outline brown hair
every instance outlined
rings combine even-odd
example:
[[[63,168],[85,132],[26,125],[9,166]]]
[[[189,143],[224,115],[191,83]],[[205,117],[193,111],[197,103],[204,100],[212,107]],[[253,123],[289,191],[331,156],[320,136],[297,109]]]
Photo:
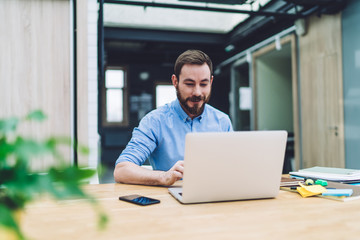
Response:
[[[187,50],[178,57],[175,63],[174,70],[175,75],[179,80],[179,76],[182,68],[185,64],[191,64],[202,65],[205,63],[208,65],[210,70],[210,74],[212,74],[213,69],[212,62],[208,55],[203,52],[199,50]]]

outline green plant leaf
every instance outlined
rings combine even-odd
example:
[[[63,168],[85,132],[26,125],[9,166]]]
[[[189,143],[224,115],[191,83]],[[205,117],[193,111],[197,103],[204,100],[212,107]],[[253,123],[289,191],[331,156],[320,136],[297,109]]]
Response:
[[[88,147],[81,145],[78,146],[78,150],[81,154],[85,155],[89,155],[90,151],[90,149]]]
[[[89,178],[93,176],[96,172],[95,170],[91,169],[85,169],[79,168],[72,166],[61,169],[57,169],[53,168],[49,171],[49,173],[55,182],[59,181],[64,182],[69,182],[71,183],[80,182]]]
[[[12,154],[15,150],[15,148],[13,144],[7,142],[5,137],[1,138],[0,136],[0,167],[3,166],[4,162],[5,162],[7,157]]]
[[[19,119],[15,117],[10,117],[12,118],[4,119],[0,119],[0,136],[3,135],[5,135],[11,132],[15,132],[16,129],[19,123]]]
[[[47,118],[45,114],[40,110],[35,110],[31,112],[24,118],[27,120],[32,120],[39,121],[39,122],[43,121]]]
[[[71,146],[72,142],[71,138],[69,137],[53,137],[49,139],[55,142],[55,143],[60,145],[61,144],[67,146]]]
[[[30,160],[32,156],[37,156],[51,152],[46,143],[37,142],[37,141],[29,139],[23,139],[22,137],[18,137],[15,142],[15,153],[18,159],[23,160]]]
[[[0,205],[0,225],[2,225],[2,226],[12,230],[15,232],[19,239],[24,239],[24,236],[22,235],[20,230],[18,224],[14,218],[14,211],[11,210],[7,208],[2,205]]]
[[[11,168],[7,166],[4,166],[0,168],[0,185],[7,184],[5,183],[10,182],[14,181],[15,175],[16,173],[15,169]]]
[[[98,220],[98,225],[100,230],[106,229],[105,228],[109,220],[107,215],[102,212],[99,212],[98,215],[99,215]]]
[[[25,137],[15,131],[22,120],[28,120],[43,121],[46,117],[41,110],[37,110],[30,113],[24,118],[19,119],[15,118],[0,119],[0,225],[6,226],[15,231],[18,235],[20,240],[24,238],[19,227],[11,215],[14,210],[24,209],[27,204],[34,200],[42,194],[48,193],[56,199],[81,198],[86,200],[93,205],[98,215],[98,225],[101,229],[105,226],[108,220],[106,215],[100,209],[96,199],[86,193],[81,187],[96,171],[92,169],[80,168],[70,165],[61,151],[63,147],[71,148],[76,151],[82,154],[89,154],[89,149],[79,144],[72,142],[70,137],[51,137],[44,141],[40,141],[30,137]],[[59,161],[56,165],[41,172],[30,171],[31,161],[43,156],[49,156],[54,158]]]

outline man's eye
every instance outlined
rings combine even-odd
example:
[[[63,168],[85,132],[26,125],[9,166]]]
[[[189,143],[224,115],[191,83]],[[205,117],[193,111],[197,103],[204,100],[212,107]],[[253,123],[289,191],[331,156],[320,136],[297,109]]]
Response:
[[[190,86],[194,86],[194,84],[190,83],[185,83],[185,85]]]
[[[209,84],[200,84],[201,87],[205,87]]]

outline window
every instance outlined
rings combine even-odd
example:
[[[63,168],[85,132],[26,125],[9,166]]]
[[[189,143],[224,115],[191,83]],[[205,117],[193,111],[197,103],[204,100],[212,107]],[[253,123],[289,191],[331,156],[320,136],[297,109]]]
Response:
[[[104,98],[103,119],[103,124],[105,125],[124,126],[128,125],[127,92],[127,78],[126,69],[121,67],[110,67],[105,70]]]
[[[176,93],[175,88],[173,85],[166,83],[157,83],[155,89],[156,102],[155,104],[156,108],[157,108],[176,99]]]

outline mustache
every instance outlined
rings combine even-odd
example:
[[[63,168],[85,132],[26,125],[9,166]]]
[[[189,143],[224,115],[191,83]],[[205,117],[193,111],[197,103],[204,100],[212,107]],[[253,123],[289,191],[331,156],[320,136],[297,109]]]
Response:
[[[197,102],[202,100],[205,101],[206,97],[204,96],[191,96],[193,97],[189,97],[185,100],[188,101]]]

